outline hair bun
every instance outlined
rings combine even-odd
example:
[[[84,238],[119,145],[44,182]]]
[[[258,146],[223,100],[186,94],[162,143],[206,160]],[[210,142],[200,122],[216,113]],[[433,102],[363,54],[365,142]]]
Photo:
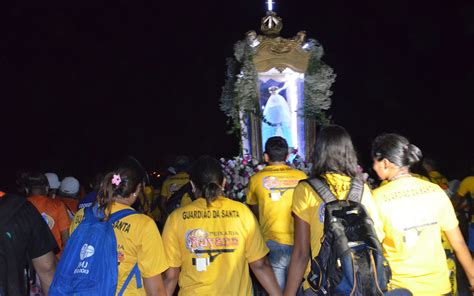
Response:
[[[410,166],[413,165],[417,163],[421,160],[423,156],[421,150],[416,146],[412,144],[408,144],[407,151],[407,155],[408,161]]]

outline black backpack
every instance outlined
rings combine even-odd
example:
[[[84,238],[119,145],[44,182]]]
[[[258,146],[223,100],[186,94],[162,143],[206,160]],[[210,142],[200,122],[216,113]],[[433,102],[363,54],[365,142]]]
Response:
[[[189,182],[188,182],[170,196],[166,203],[166,210],[168,214],[169,214],[181,206],[181,202],[182,198],[185,194],[189,195],[192,201],[196,199],[193,192],[191,183]]]
[[[327,184],[320,179],[314,178],[303,181],[310,184],[314,190],[323,200],[325,204],[324,217],[324,233],[319,254],[311,260],[311,269],[307,279],[312,289],[319,295],[348,295],[361,296],[382,295],[386,291],[391,274],[388,264],[384,259],[381,245],[376,234],[372,219],[368,215],[364,207],[360,202],[362,197],[364,185],[362,181],[356,178],[352,179],[349,192],[345,200],[338,200],[330,190]]]
[[[24,266],[18,266],[14,249],[14,247],[11,241],[12,235],[9,231],[9,222],[26,202],[26,198],[0,193],[0,296],[7,296],[20,295],[20,291],[18,289],[21,285],[25,285],[25,291],[26,289],[26,280],[23,284],[19,282],[18,273],[18,269],[24,269]]]

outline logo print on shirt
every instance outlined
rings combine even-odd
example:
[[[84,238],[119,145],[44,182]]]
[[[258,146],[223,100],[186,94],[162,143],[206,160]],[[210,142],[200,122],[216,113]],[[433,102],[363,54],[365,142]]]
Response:
[[[54,227],[55,223],[54,219],[50,216],[44,212],[42,212],[41,215],[46,223],[50,229],[50,230]]]
[[[233,253],[236,248],[228,249],[228,247],[239,247],[239,239],[236,232],[230,233],[209,233],[202,229],[192,229],[185,233],[186,248],[193,254],[197,255],[197,258],[192,258],[192,262],[198,272],[206,271],[208,266],[220,255],[224,253]]]
[[[93,246],[92,245],[84,244],[81,249],[80,254],[80,259],[83,260],[94,255],[95,250]]]
[[[286,191],[291,190],[295,188],[299,181],[300,180],[294,179],[278,179],[277,177],[273,176],[267,176],[269,177],[264,177],[262,180],[262,184],[264,188],[270,191],[269,193],[269,197],[270,197],[272,201],[279,201],[285,193]]]

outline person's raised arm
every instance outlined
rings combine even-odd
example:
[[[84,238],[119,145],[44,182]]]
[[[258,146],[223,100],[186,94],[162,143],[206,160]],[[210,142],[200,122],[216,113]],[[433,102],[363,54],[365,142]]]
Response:
[[[275,296],[282,295],[282,292],[279,287],[278,283],[274,274],[271,266],[266,256],[258,260],[249,263],[249,265],[255,275],[260,283],[270,296]]]
[[[304,275],[306,269],[310,258],[310,225],[294,214],[294,237],[295,235],[293,250],[290,263],[288,276],[284,293],[284,295],[295,296],[302,282]]]
[[[145,291],[147,296],[165,296],[167,295],[165,287],[162,276],[163,275],[159,274],[149,278],[144,278],[143,280]]]
[[[459,228],[459,226],[453,229],[445,232],[450,244],[453,248],[457,259],[460,263],[464,270],[471,286],[471,291],[474,291],[474,261],[466,245],[463,237]]]
[[[49,289],[53,279],[56,267],[56,258],[53,252],[51,251],[41,256],[32,259],[32,263],[34,268],[40,279],[42,291],[43,291],[45,295],[48,295]]]
[[[173,295],[174,292],[176,288],[179,277],[180,272],[180,268],[178,267],[170,267],[165,273],[164,286],[165,284],[166,291],[168,295]]]

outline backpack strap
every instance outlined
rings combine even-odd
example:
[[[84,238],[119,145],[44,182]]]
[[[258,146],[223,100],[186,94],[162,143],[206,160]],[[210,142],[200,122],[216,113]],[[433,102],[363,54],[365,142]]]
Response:
[[[137,287],[139,290],[142,286],[142,277],[140,271],[138,267],[138,263],[135,263],[135,265],[128,275],[127,278],[123,284],[122,288],[117,295],[122,296],[125,291],[125,290],[132,279],[135,276],[137,283]],[[112,224],[128,216],[135,214],[137,214],[137,211],[129,209],[124,209],[119,211],[118,211],[110,215],[109,220],[108,222]]]
[[[136,279],[136,284],[137,288],[141,288],[142,286],[141,275],[138,265],[138,263],[136,263],[131,271],[127,277],[121,289],[117,295],[122,296],[125,291],[125,290],[132,279],[134,276]],[[118,211],[110,215],[108,222],[112,224],[130,215],[136,214],[138,213],[134,210],[130,209],[125,209]]]
[[[319,178],[313,178],[309,179],[303,180],[301,181],[304,182],[308,183],[324,202],[327,203],[337,200],[337,197],[332,193],[327,185]]]
[[[130,209],[124,209],[111,214],[108,221],[113,224],[114,223],[119,220],[120,220],[130,215],[138,213],[134,210]]]
[[[133,268],[132,270],[127,277],[121,289],[117,295],[118,296],[122,296],[131,280],[135,276],[137,283],[137,288],[142,288],[141,274],[138,265],[138,263],[136,263]]]
[[[350,188],[346,198],[346,200],[352,201],[360,203],[361,201],[364,187],[364,183],[358,178],[352,178]]]
[[[94,220],[101,219],[105,216],[104,215],[101,211],[100,213],[97,205],[94,205],[96,206],[84,208],[84,220],[90,220],[88,221]],[[108,222],[113,223],[126,217],[127,216],[138,213],[135,210],[131,209],[124,209],[116,212],[110,215]]]

